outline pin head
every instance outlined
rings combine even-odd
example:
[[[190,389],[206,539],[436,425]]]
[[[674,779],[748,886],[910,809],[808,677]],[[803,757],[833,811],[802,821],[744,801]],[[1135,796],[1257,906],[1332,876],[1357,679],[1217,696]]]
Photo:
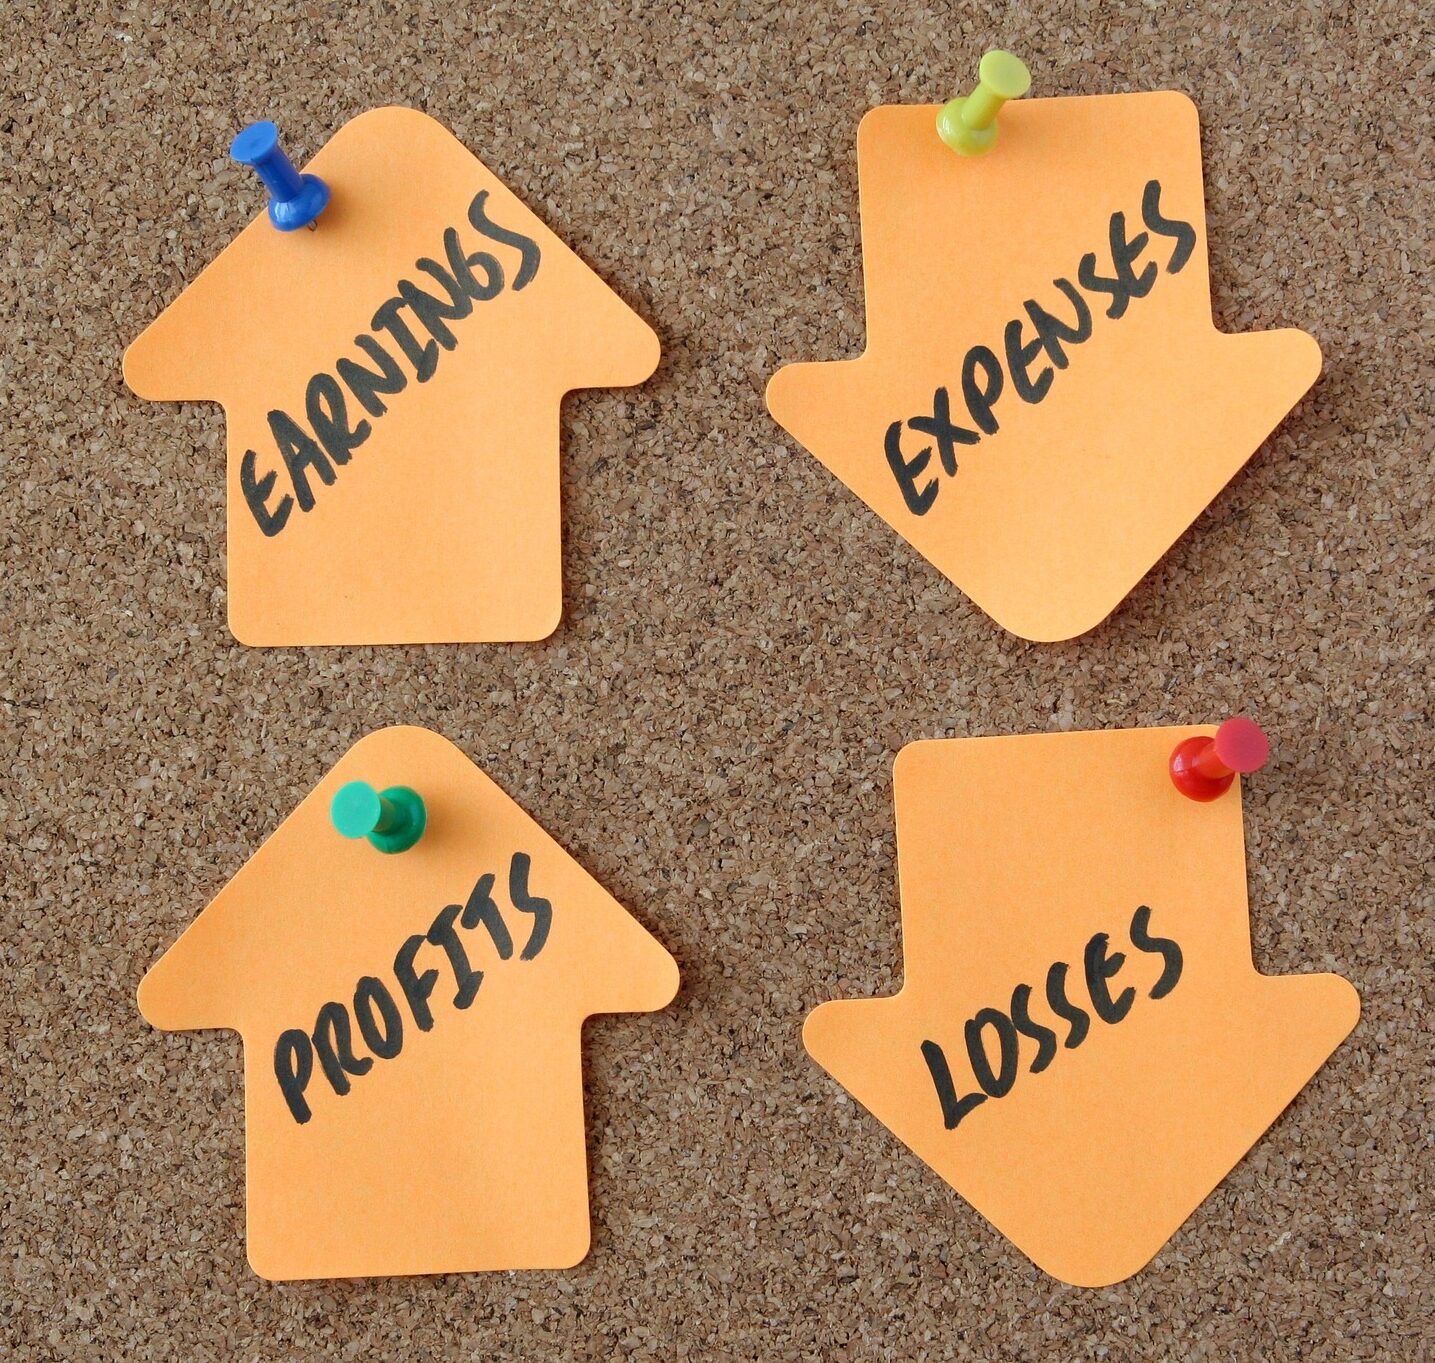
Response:
[[[1026,65],[1012,53],[994,49],[984,55],[979,66],[979,83],[970,96],[949,101],[938,113],[937,130],[943,141],[961,155],[980,155],[990,150],[997,138],[996,115],[1006,100],[1019,98],[1029,91],[1031,79]]]
[[[339,834],[352,839],[364,838],[380,852],[397,853],[413,848],[426,829],[426,809],[422,798],[410,788],[401,786],[390,787],[380,792],[366,781],[352,781],[340,788],[331,801],[331,821]]]
[[[1214,736],[1196,736],[1182,741],[1173,751],[1170,761],[1170,772],[1173,783],[1187,797],[1200,802],[1208,802],[1221,796],[1233,784],[1235,773],[1251,773],[1263,766],[1269,756],[1269,742],[1263,731],[1250,718],[1234,717],[1222,723]]]
[[[266,120],[249,125],[236,136],[231,145],[230,154],[235,161],[253,168],[270,191],[269,216],[274,226],[283,232],[313,225],[330,200],[330,190],[325,182],[313,174],[300,174],[279,145],[279,130],[272,121]]]

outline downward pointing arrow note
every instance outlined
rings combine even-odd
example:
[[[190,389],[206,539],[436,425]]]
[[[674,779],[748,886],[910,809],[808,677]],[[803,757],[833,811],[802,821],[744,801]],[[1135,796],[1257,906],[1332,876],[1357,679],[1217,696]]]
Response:
[[[1237,336],[1217,332],[1211,318],[1198,128],[1193,104],[1177,93],[1025,101],[1004,108],[1002,139],[986,158],[958,158],[936,136],[934,107],[883,107],[865,117],[858,138],[869,344],[858,360],[786,366],[772,378],[767,401],[775,418],[981,607],[1012,632],[1038,641],[1070,638],[1099,624],[1205,508],[1316,379],[1321,361],[1315,340],[1294,329]]]
[[[1332,974],[1266,977],[1252,964],[1239,790],[1202,805],[1179,794],[1166,771],[1176,741],[1202,730],[1149,729],[916,743],[898,756],[895,782],[905,968],[904,988],[891,998],[828,1002],[810,1013],[803,1034],[808,1052],[896,1135],[1045,1271],[1078,1286],[1108,1285],[1141,1269],[1287,1106],[1356,1023],[1360,1002],[1351,984]]]

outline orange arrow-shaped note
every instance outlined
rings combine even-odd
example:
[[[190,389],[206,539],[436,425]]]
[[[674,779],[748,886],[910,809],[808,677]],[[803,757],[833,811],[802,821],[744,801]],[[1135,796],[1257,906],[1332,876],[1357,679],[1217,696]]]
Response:
[[[900,753],[894,778],[905,960],[905,985],[893,998],[829,1002],[809,1014],[803,1035],[809,1054],[1042,1269],[1077,1286],[1108,1285],[1140,1270],[1284,1109],[1355,1024],[1360,1002],[1350,983],[1332,974],[1265,977],[1251,961],[1239,788],[1208,805],[1190,801],[1173,787],[1166,764],[1177,741],[1208,729],[1145,730],[919,742]]]
[[[937,136],[934,107],[879,107],[862,120],[858,144],[869,347],[858,360],[786,366],[771,379],[767,401],[775,418],[953,582],[1009,631],[1037,641],[1072,638],[1103,620],[1234,475],[1316,378],[1321,360],[1315,340],[1296,330],[1226,336],[1212,326],[1197,117],[1186,96],[1162,93],[1022,101],[1002,109],[1000,139],[986,157],[958,157]]]
[[[244,1037],[249,1259],[256,1272],[272,1280],[572,1266],[588,1252],[589,1220],[580,1033],[591,1014],[661,1010],[677,992],[678,969],[669,953],[455,745],[426,729],[399,727],[372,733],[349,750],[143,978],[138,1000],[145,1019],[162,1029],[232,1028]],[[392,854],[340,835],[330,820],[333,795],[351,781],[416,789],[426,808],[426,826],[414,847]]]
[[[560,400],[571,389],[638,384],[652,373],[660,356],[656,335],[556,235],[442,125],[416,110],[382,107],[347,123],[305,168],[328,182],[333,197],[313,231],[279,232],[261,212],[129,348],[123,364],[127,383],[147,399],[219,400],[227,418],[229,620],[237,639],[255,645],[517,641],[543,638],[557,626],[562,607],[559,430]]]

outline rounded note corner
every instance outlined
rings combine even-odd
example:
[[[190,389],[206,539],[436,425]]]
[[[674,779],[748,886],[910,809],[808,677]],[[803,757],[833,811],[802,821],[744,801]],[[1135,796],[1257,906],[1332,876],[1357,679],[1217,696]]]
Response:
[[[150,1027],[159,1030],[170,1030],[158,1019],[157,1013],[162,1014],[162,1008],[157,1008],[152,981],[153,968],[140,979],[135,991],[136,1006],[141,1016]]]
[[[395,723],[375,729],[357,739],[346,751],[340,760],[344,761],[361,750],[373,745],[385,746],[396,741],[406,741],[415,740],[458,753],[467,759],[461,748],[444,735],[423,725],[403,723]]]
[[[315,155],[321,155],[353,136],[381,136],[387,134],[393,137],[405,139],[406,154],[412,156],[415,145],[414,139],[432,134],[440,134],[452,141],[458,141],[452,131],[430,114],[411,106],[399,104],[388,104],[375,107],[358,114],[340,126]]]
[[[1070,611],[1063,613],[1059,622],[1054,622],[1052,612],[1042,610],[1039,617],[1035,611],[1029,616],[1020,607],[1009,613],[1003,608],[999,611],[973,598],[974,602],[1004,631],[1027,642],[1042,644],[1066,643],[1088,634],[1104,623],[1129,596],[1130,587],[1113,601],[1100,607],[1099,613]]]
[[[681,969],[676,959],[664,945],[663,951],[667,961],[663,967],[665,978],[656,991],[656,995],[661,995],[661,1001],[657,1003],[651,1011],[661,1011],[670,1007],[676,1000],[681,989],[682,980]]]
[[[357,115],[346,123],[340,131],[373,122],[411,122],[416,125],[435,126],[446,132],[450,131],[444,125],[427,113],[412,106],[394,103],[377,106]]]
[[[1339,983],[1335,991],[1341,1013],[1341,1021],[1344,1027],[1343,1035],[1348,1036],[1355,1028],[1359,1022],[1363,1011],[1363,1003],[1359,990],[1354,983],[1344,976],[1331,972],[1328,978]]]
[[[828,1029],[835,1021],[843,1006],[850,1001],[838,999],[821,1002],[809,1011],[803,1020],[801,1035],[804,1048],[812,1059],[825,1069],[829,1068],[819,1053],[828,1037]]]
[[[1322,371],[1324,359],[1320,344],[1315,336],[1299,327],[1288,326],[1258,331],[1220,333],[1223,345],[1231,347],[1230,353],[1243,368],[1268,375],[1271,385],[1284,395],[1283,413],[1293,407],[1316,382]],[[1239,352],[1234,349],[1237,345],[1245,348]]]
[[[1307,387],[1312,386],[1322,373],[1324,358],[1320,343],[1314,335],[1300,328],[1288,328],[1289,334],[1299,339],[1296,345],[1302,353],[1309,377],[1307,381]]]
[[[1180,113],[1189,119],[1194,129],[1199,130],[1200,120],[1199,108],[1192,97],[1184,90],[1171,89],[1148,92],[1143,98],[1156,98],[1179,109]]]
[[[1169,1226],[1159,1236],[1150,1232],[1104,1246],[1089,1238],[1044,1236],[1040,1248],[1032,1244],[1033,1236],[1024,1233],[1020,1238],[994,1220],[993,1225],[1042,1272],[1067,1285],[1085,1290],[1098,1290],[1125,1282],[1145,1270],[1167,1245],[1180,1225]]]
[[[1084,1290],[1097,1290],[1117,1285],[1134,1277],[1149,1265],[1162,1246],[1140,1256],[1139,1261],[1129,1265],[1097,1267],[1086,1265],[1065,1271],[1049,1262],[1044,1262],[1033,1257],[1033,1262],[1045,1273],[1063,1283]]]
[[[642,349],[635,358],[634,376],[626,386],[635,386],[648,382],[657,371],[662,359],[662,342],[656,331],[648,321],[635,313],[642,326]]]
[[[535,623],[520,635],[516,635],[510,642],[521,643],[535,643],[543,641],[553,636],[562,622],[563,610],[562,589],[554,591],[553,598],[540,616],[535,610],[534,617]]]
[[[157,400],[145,381],[143,369],[144,361],[143,344],[146,332],[142,332],[126,349],[121,357],[121,375],[126,386],[138,397],[147,401]]]
[[[187,369],[188,353],[177,356],[173,353],[168,329],[163,322],[178,302],[176,298],[128,345],[121,358],[121,377],[131,392],[141,400],[154,402],[215,401],[214,397],[195,391],[203,382]]]
[[[295,1280],[296,1275],[288,1273],[268,1260],[266,1255],[251,1240],[246,1245],[246,1259],[252,1272],[258,1277],[268,1282],[277,1283]]]
[[[665,959],[653,965],[646,977],[647,991],[635,995],[634,1007],[614,1009],[613,1012],[655,1013],[662,1012],[670,1008],[678,997],[681,987],[681,971],[676,960],[662,943],[653,937],[653,942]]]
[[[796,399],[796,387],[800,382],[800,373],[815,368],[813,362],[803,361],[785,363],[770,375],[764,389],[764,401],[769,413],[784,429],[791,430],[787,417],[790,416],[790,404]]]
[[[878,125],[895,116],[899,116],[903,111],[911,106],[885,104],[875,106],[867,110],[860,119],[857,130],[859,149],[864,136],[874,134],[878,129]],[[931,105],[933,120],[939,106]]]
[[[770,412],[773,408],[774,400],[780,387],[782,376],[794,365],[790,364],[784,364],[770,374],[764,386],[764,401]]]
[[[900,748],[893,759],[892,768],[894,781],[905,779],[908,768],[919,761],[928,752],[949,741],[945,739],[933,738],[923,738],[909,741]]]
[[[592,1244],[591,1222],[585,1218],[580,1227],[576,1227],[570,1243],[566,1247],[555,1248],[552,1263],[548,1267],[556,1270],[571,1269],[582,1263],[590,1255]]]
[[[235,592],[232,577],[226,589],[225,614],[226,624],[230,634],[237,643],[248,648],[293,647],[293,642],[279,639],[267,631],[262,610],[255,610],[255,602],[249,602],[246,610],[246,593]]]

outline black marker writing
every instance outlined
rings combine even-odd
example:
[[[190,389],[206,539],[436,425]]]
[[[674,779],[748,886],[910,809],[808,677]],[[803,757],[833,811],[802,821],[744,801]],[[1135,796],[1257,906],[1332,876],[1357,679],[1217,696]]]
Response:
[[[1023,982],[1014,988],[1007,1010],[985,1006],[963,1024],[962,1040],[975,1088],[961,1095],[944,1047],[933,1039],[924,1039],[919,1047],[937,1098],[944,1127],[953,1131],[972,1110],[989,1100],[1000,1100],[1013,1089],[1021,1073],[1022,1037],[1037,1043],[1025,1072],[1039,1075],[1058,1057],[1057,1031],[1032,1016],[1033,986]],[[1096,933],[1087,941],[1083,953],[1083,974],[1092,1010],[1101,1022],[1114,1026],[1126,1018],[1136,1001],[1136,988],[1129,985],[1112,995],[1111,981],[1120,974],[1127,959],[1125,952],[1111,950],[1107,933]],[[1129,933],[1132,947],[1141,952],[1162,957],[1162,973],[1147,995],[1158,1000],[1170,993],[1182,976],[1183,954],[1175,941],[1150,934],[1151,908],[1142,905],[1132,917]],[[1068,962],[1055,962],[1045,973],[1045,999],[1051,1014],[1068,1025],[1063,1045],[1067,1050],[1080,1046],[1090,1034],[1091,1013],[1071,1002],[1068,993]]]
[[[289,1028],[276,1041],[273,1060],[275,1077],[289,1111],[298,1125],[307,1123],[313,1115],[306,1094],[317,1065],[333,1092],[342,1097],[352,1090],[352,1078],[368,1074],[376,1059],[394,1060],[405,1045],[405,1018],[393,990],[386,981],[371,975],[358,979],[351,1006],[331,1000],[319,1008],[313,1029]],[[482,927],[500,962],[513,958],[513,944],[508,925],[490,895],[496,878],[489,872],[478,879],[463,908],[453,903],[440,910],[426,931],[409,936],[395,954],[392,970],[397,993],[407,1007],[409,1018],[421,1034],[435,1028],[434,998],[445,965],[455,987],[451,1002],[456,1010],[468,1009],[478,996],[486,973],[472,964],[469,953],[484,946],[482,939],[466,940],[462,934]],[[530,893],[531,858],[518,851],[510,859],[509,884],[511,907],[534,920],[519,960],[532,961],[548,941],[554,915],[551,902]],[[360,1041],[371,1054],[361,1054],[356,1045],[355,1027]]]
[[[353,1010],[366,1046],[380,1059],[393,1059],[403,1046],[403,1026],[401,1014],[386,984],[376,977],[367,976],[360,979],[355,992]]]
[[[952,420],[948,387],[935,389],[932,416],[919,414],[887,424],[883,453],[908,510],[917,517],[929,513],[941,488],[935,469],[928,471],[933,453],[938,454],[942,472],[949,478],[957,474],[956,446],[973,445],[1001,430],[997,404],[1009,387],[1021,402],[1035,406],[1044,400],[1052,389],[1056,373],[1069,367],[1071,348],[1087,343],[1093,333],[1093,307],[1081,290],[1094,299],[1106,318],[1119,321],[1133,301],[1149,295],[1161,273],[1178,274],[1192,255],[1197,239],[1193,225],[1161,214],[1161,183],[1153,178],[1144,188],[1140,213],[1146,230],[1130,233],[1124,211],[1113,212],[1109,217],[1105,267],[1094,252],[1085,253],[1076,266],[1079,289],[1063,276],[1052,283],[1067,301],[1047,307],[1034,298],[1020,304],[1026,316],[1013,318],[1004,327],[1000,357],[990,345],[975,344],[966,349],[958,378],[968,426]],[[1146,256],[1155,236],[1171,239],[1175,244],[1163,267]],[[916,445],[910,454],[903,441],[903,430],[932,438],[935,444]]]
[[[260,473],[258,452],[246,449],[240,460],[240,489],[257,525],[267,538],[281,534],[296,507],[306,514],[316,506],[311,473],[322,485],[333,485],[337,473],[373,432],[372,420],[386,415],[389,397],[404,392],[410,377],[392,351],[396,350],[421,385],[437,372],[441,353],[455,350],[461,333],[450,324],[469,318],[476,304],[494,299],[504,288],[505,272],[498,256],[483,249],[468,253],[456,228],[449,227],[443,235],[443,262],[425,256],[415,262],[415,273],[427,276],[424,286],[409,277],[398,281],[391,296],[373,312],[369,333],[354,337],[353,344],[364,359],[342,356],[307,382],[304,400],[306,426],[283,409],[270,410],[267,422],[290,490],[279,490],[279,471],[272,462]],[[497,224],[487,215],[487,190],[476,194],[466,214],[471,228],[486,240],[519,253],[511,289],[523,289],[537,274],[542,254],[535,240]],[[350,414],[349,397],[357,403],[369,419]]]
[[[1153,936],[1149,932],[1151,909],[1142,905],[1133,917],[1130,933],[1133,946],[1143,952],[1162,955],[1164,965],[1163,972],[1149,992],[1149,997],[1157,1001],[1170,993],[1182,975],[1184,960],[1180,947],[1173,940]]]
[[[969,1093],[958,1099],[950,1070],[944,1051],[937,1043],[928,1040],[921,1043],[921,1050],[934,1083],[942,1109],[946,1129],[954,1129],[969,1111],[987,1101],[987,1095],[982,1092]]]

